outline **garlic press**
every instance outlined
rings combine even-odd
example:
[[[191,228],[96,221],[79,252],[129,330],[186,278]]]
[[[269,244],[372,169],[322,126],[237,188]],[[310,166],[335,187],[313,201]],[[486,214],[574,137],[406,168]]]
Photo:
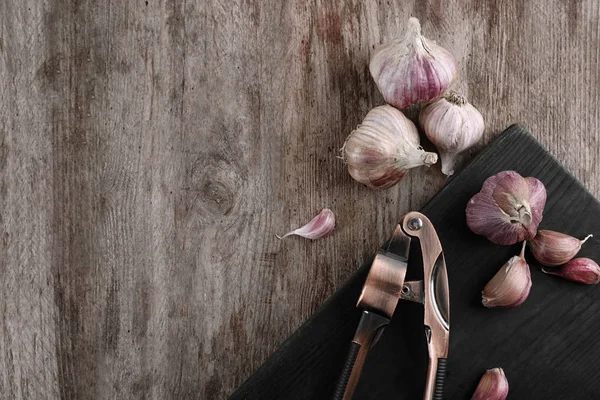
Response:
[[[334,394],[334,400],[351,400],[358,382],[369,349],[373,347],[389,322],[400,299],[421,303],[424,307],[424,330],[427,343],[429,360],[424,398],[426,400],[442,400],[446,372],[449,341],[449,291],[446,265],[441,244],[431,221],[424,215],[418,212],[410,212],[403,217],[402,222],[398,224],[391,238],[375,257],[358,300],[357,307],[363,312],[340,378]],[[405,281],[411,238],[418,238],[422,252],[423,270],[423,281]]]

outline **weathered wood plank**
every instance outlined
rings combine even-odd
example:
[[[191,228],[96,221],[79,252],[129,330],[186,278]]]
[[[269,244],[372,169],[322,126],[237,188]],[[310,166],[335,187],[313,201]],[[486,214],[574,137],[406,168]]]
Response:
[[[466,160],[511,122],[523,122],[597,197],[600,193],[599,145],[599,10],[594,1],[508,1],[497,3],[472,1],[297,1],[269,2],[201,0],[60,1],[6,0],[0,3],[0,196],[1,206],[0,393],[7,398],[222,398],[230,393],[380,245],[404,211],[421,207],[445,182],[437,168],[414,170],[398,187],[375,193],[353,182],[336,156],[346,136],[370,109],[383,102],[366,68],[371,48],[398,35],[411,14],[421,19],[424,33],[449,48],[458,59],[461,78],[457,84],[483,113],[487,124],[485,140],[466,156]],[[332,207],[339,219],[335,235],[316,243],[293,239],[280,242],[273,236],[309,219],[323,207]]]

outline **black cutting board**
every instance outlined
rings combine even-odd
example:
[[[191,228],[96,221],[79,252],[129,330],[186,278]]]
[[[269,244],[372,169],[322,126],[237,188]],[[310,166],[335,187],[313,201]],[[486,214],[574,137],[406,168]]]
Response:
[[[520,246],[498,246],[470,232],[466,226],[464,209],[470,197],[479,191],[486,178],[503,170],[514,170],[525,176],[534,176],[545,184],[549,196],[540,228],[556,230],[582,238],[589,233],[598,234],[584,245],[579,255],[600,260],[600,203],[569,173],[522,127],[513,124],[461,172],[457,175],[421,210],[435,225],[445,252],[450,286],[451,326],[448,371],[445,390],[445,399],[470,399],[481,375],[487,368],[502,367],[509,381],[509,399],[600,399],[600,285],[584,286],[543,274],[531,255],[527,254],[533,282],[530,296],[523,305],[514,309],[486,309],[481,304],[481,289],[510,257],[517,254]],[[369,267],[365,265],[274,353],[272,357],[232,395],[231,399],[327,399],[331,397],[360,315],[355,305]],[[400,301],[392,321],[377,344],[370,352],[354,399],[420,399],[424,390],[427,354],[423,330],[423,308],[417,304]],[[412,252],[407,279],[417,278],[420,267],[417,253]]]

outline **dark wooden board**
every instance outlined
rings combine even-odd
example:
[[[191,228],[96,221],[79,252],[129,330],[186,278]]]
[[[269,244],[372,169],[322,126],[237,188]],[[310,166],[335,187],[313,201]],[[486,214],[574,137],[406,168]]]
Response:
[[[451,298],[451,331],[448,374],[445,393],[447,399],[469,399],[481,375],[487,368],[500,367],[504,369],[510,384],[510,399],[600,399],[600,371],[596,366],[600,356],[598,337],[600,330],[600,287],[579,285],[543,274],[531,255],[527,254],[533,281],[530,296],[522,306],[514,309],[486,309],[481,304],[480,291],[509,257],[518,253],[520,246],[497,246],[470,232],[466,226],[464,208],[470,197],[479,191],[486,178],[500,171],[513,169],[525,176],[535,176],[546,185],[549,196],[540,228],[558,230],[578,237],[599,233],[600,203],[579,183],[522,127],[513,124],[468,166],[451,180],[422,210],[436,226],[447,260]],[[355,305],[369,266],[365,265],[274,353],[272,357],[232,395],[231,399],[330,399],[360,314]],[[419,305],[401,301],[390,325],[369,355],[355,399],[419,399],[424,389],[427,353],[423,331],[423,310]],[[593,238],[584,245],[580,255],[600,260],[600,240]],[[412,252],[407,279],[420,277],[420,259]]]

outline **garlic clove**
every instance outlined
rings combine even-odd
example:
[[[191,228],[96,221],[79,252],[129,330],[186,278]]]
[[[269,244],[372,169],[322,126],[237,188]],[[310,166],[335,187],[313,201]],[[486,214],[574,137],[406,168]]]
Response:
[[[456,74],[456,65],[453,57],[447,50],[421,35],[421,27],[417,18],[410,18],[408,22],[408,29],[404,38],[390,41],[377,47],[372,54],[369,66],[370,71],[379,89],[387,103],[399,108],[405,108],[414,104],[428,103],[442,95],[452,82]]]
[[[331,210],[326,208],[321,211],[321,212],[305,225],[299,228],[289,232],[282,236],[275,235],[280,239],[283,239],[289,236],[295,235],[310,239],[320,239],[330,234],[334,230],[335,224],[335,215]]]
[[[480,380],[475,392],[472,397],[472,400],[504,400],[508,397],[509,386],[506,377],[502,368],[494,368],[486,371]]]
[[[565,279],[584,284],[598,284],[600,281],[600,267],[596,262],[588,258],[576,258],[571,260],[561,267],[556,269],[549,270],[544,268],[542,269],[543,273],[559,276]]]
[[[514,171],[504,171],[489,178],[485,181],[480,192],[473,196],[468,203],[466,209],[467,224],[474,233],[485,236],[489,240],[497,244],[506,245],[511,245],[520,241],[532,239],[536,234],[538,225],[541,221],[546,199],[546,191],[542,182],[532,177],[524,178]]]
[[[462,96],[449,89],[442,97],[429,105],[422,111],[419,117],[419,121],[424,130],[426,135],[439,151],[442,167],[442,171],[446,176],[454,173],[457,154],[471,147],[481,139],[484,129],[484,122],[481,113],[476,109]]]
[[[419,143],[419,136],[416,126],[400,111],[388,105],[373,108],[366,116],[362,123],[348,137],[342,149],[344,159],[348,166],[348,171],[353,178],[371,188],[378,189],[386,189],[398,183],[404,176],[408,169],[423,165],[428,166],[437,162],[437,154],[423,151]]]
[[[494,307],[512,308],[521,305],[528,297],[532,284],[530,272],[529,268],[524,257],[525,243],[524,241],[520,255],[515,256],[508,260],[484,288],[482,292],[482,302],[484,306],[489,308]]]
[[[566,263],[574,257],[578,253],[581,248],[582,244],[594,235],[588,235],[585,239],[581,240],[566,234],[549,230],[539,230],[534,238],[529,242],[529,246],[535,259],[545,266],[558,266]]]

